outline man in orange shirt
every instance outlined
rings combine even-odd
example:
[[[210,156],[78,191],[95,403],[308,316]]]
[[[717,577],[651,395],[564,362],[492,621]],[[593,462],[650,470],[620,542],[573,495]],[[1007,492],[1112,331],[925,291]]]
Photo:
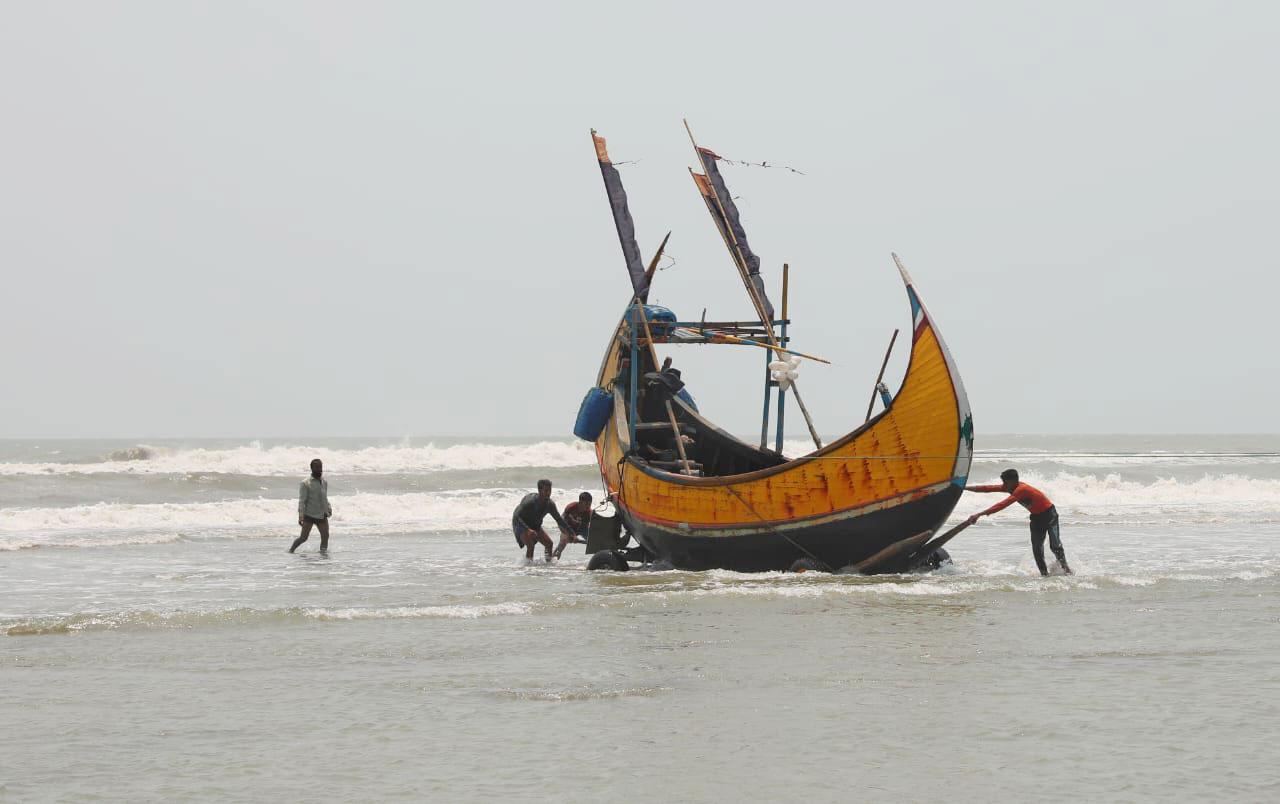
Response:
[[[965,490],[979,492],[1003,492],[1009,494],[1007,498],[985,510],[969,517],[967,523],[971,525],[981,516],[993,514],[1016,502],[1024,506],[1030,513],[1031,543],[1035,560],[1041,575],[1048,575],[1043,551],[1044,537],[1049,536],[1050,547],[1066,575],[1072,574],[1065,556],[1065,551],[1060,538],[1058,514],[1054,505],[1040,490],[1019,481],[1017,470],[1008,469],[1000,474],[1002,485],[965,486]]]

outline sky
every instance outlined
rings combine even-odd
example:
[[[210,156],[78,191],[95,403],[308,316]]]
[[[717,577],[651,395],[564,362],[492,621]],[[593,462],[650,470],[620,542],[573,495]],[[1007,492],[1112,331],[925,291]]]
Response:
[[[116,2],[0,5],[0,437],[567,436],[630,290],[588,132],[598,128],[623,174],[644,255],[671,230],[668,265],[657,274],[651,299],[687,318],[744,319],[752,307],[686,170],[695,159],[681,121],[687,118],[699,142],[729,159],[793,166],[801,171],[723,166],[775,303],[783,262],[790,263],[794,347],[834,361],[802,368],[800,386],[820,432],[834,436],[859,425],[892,329],[909,329],[909,308],[889,253],[900,254],[949,346],[967,389],[979,433],[1276,432],[1280,395],[1272,305],[1278,290],[1280,8],[1268,3],[535,3]],[[706,415],[740,434],[758,433],[763,358],[753,348],[684,346],[669,350]],[[891,388],[901,380],[907,352],[901,340],[887,373]]]

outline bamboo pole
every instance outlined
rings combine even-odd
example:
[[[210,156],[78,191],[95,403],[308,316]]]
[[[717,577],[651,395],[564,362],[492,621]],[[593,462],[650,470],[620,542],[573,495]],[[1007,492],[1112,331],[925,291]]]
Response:
[[[883,361],[875,384],[873,387],[864,422],[869,421],[874,404],[878,387],[882,381],[893,346],[899,333],[899,329],[895,329]]]
[[[718,342],[741,345],[751,345],[763,348],[779,353],[787,354],[825,364],[831,365],[830,361],[820,357],[811,355],[771,344],[767,344],[751,339],[721,333],[710,335],[712,342]]]
[[[782,320],[786,322],[789,318],[788,313],[789,270],[789,263],[784,263],[783,270],[782,293]]]
[[[743,282],[771,343],[777,346],[777,340],[773,327],[772,320],[769,316],[751,281],[745,260],[729,222],[722,203],[712,185],[712,195],[725,223],[722,234]],[[799,393],[797,385],[793,382],[792,391],[804,417],[811,436],[817,448],[822,449],[822,442],[817,433],[811,417]],[[698,146],[686,118],[683,122],[701,166],[702,160]]]
[[[682,473],[686,475],[691,475],[692,471],[686,453],[679,429],[679,426],[670,399],[664,400],[666,409],[672,429],[674,438],[683,468]]]
[[[647,302],[650,287],[659,262],[671,235],[671,231],[669,231],[664,238],[646,270],[644,291],[639,296],[639,300],[643,302]]]
[[[771,318],[768,314],[751,281],[749,271],[735,234],[730,225],[722,202],[712,185],[712,195],[721,217],[725,224],[721,232],[723,238],[762,324],[768,332],[771,342],[776,342]],[[683,122],[701,167],[705,170],[700,150],[686,118]]]

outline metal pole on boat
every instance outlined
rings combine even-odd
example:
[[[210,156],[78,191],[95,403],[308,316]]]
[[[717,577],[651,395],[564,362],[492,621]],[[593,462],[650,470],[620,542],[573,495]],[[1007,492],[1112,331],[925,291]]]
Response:
[[[780,329],[780,345],[786,347],[789,341],[787,334],[789,318],[789,264],[784,262],[783,269],[782,292],[782,311]],[[786,389],[779,386],[779,392],[777,406],[777,428],[775,442],[775,451],[780,454],[784,436],[785,404]]]

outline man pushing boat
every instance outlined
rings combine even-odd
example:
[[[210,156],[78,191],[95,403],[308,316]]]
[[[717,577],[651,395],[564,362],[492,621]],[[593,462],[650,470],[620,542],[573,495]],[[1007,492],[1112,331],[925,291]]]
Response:
[[[580,493],[578,501],[567,505],[562,514],[571,529],[571,533],[562,532],[560,541],[553,554],[556,559],[560,558],[566,546],[571,543],[585,543],[588,535],[593,511],[592,506],[592,495],[585,491]]]
[[[544,546],[546,562],[551,563],[553,556],[553,547],[551,539],[542,527],[543,520],[549,514],[559,526],[564,540],[575,542],[576,538],[551,499],[552,482],[547,479],[542,479],[537,482],[537,492],[528,494],[522,500],[513,513],[513,531],[518,544],[526,550],[526,558],[532,561],[536,544],[540,543]]]
[[[1044,539],[1048,536],[1051,550],[1055,555],[1065,574],[1073,574],[1067,562],[1060,535],[1058,514],[1054,505],[1044,493],[1028,484],[1019,482],[1018,472],[1011,468],[1001,473],[1002,484],[965,486],[965,491],[986,492],[1006,492],[1008,497],[984,511],[974,514],[966,522],[971,525],[982,516],[993,514],[1017,501],[1030,512],[1031,541],[1034,558],[1041,575],[1048,575],[1043,550]]]

